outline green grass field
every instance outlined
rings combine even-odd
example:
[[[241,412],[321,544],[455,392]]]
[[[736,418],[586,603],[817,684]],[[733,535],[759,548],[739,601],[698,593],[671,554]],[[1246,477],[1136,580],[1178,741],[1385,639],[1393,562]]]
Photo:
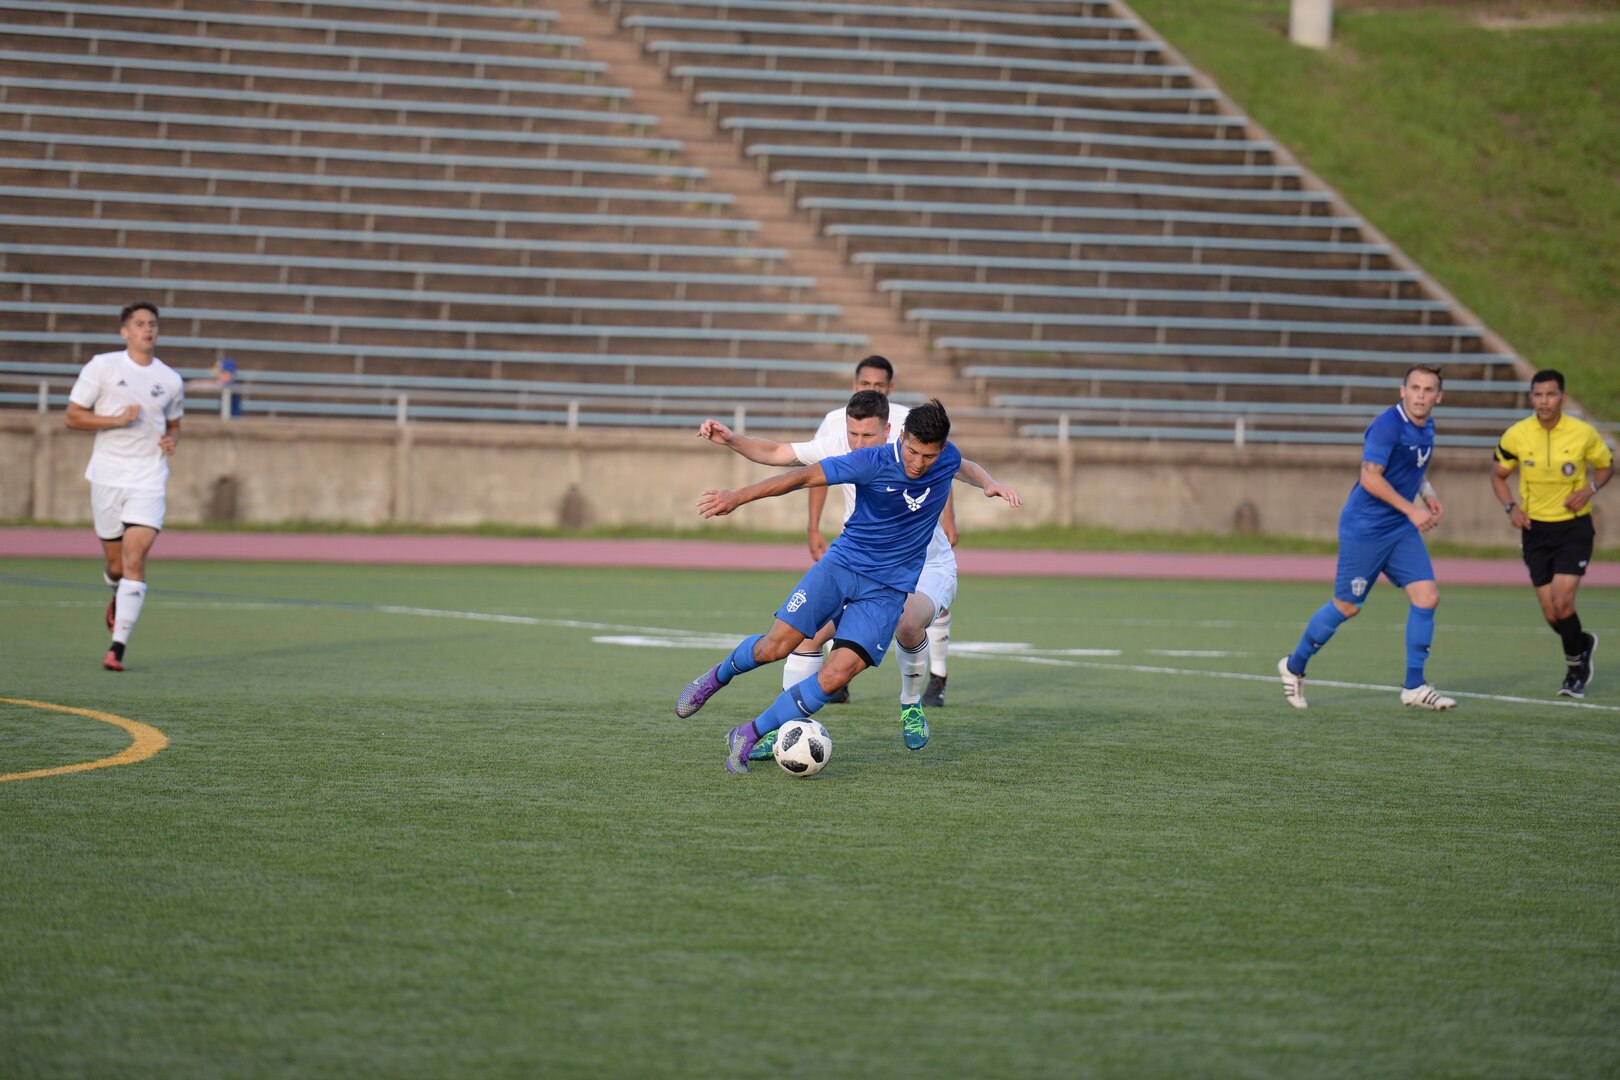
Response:
[[[722,771],[722,732],[760,710],[778,686],[775,669],[738,680],[690,722],[672,717],[674,693],[737,637],[763,627],[791,581],[784,575],[159,563],[124,676],[100,671],[102,589],[94,563],[14,560],[0,567],[0,695],[113,713],[161,729],[170,745],[140,764],[0,784],[0,1076],[970,1077],[1423,1075],[1614,1076],[1620,1065],[1620,683],[1601,669],[1585,708],[1555,703],[1560,651],[1525,589],[1446,589],[1431,675],[1444,689],[1469,694],[1454,714],[1415,714],[1395,702],[1405,603],[1385,585],[1314,664],[1310,712],[1287,710],[1272,672],[1326,587],[978,578],[963,582],[947,708],[932,712],[933,742],[916,755],[901,747],[891,668],[857,679],[854,704],[824,712],[837,749],[825,773],[800,781],[767,764],[740,778]],[[69,714],[0,703],[0,775],[98,759],[130,743],[117,727]],[[1586,623],[1620,648],[1620,597],[1596,588],[1582,594]]]

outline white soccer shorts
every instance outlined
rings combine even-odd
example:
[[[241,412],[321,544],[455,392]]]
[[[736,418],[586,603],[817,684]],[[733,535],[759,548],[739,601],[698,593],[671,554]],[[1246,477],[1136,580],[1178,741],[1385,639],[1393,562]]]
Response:
[[[162,531],[166,507],[165,492],[129,489],[91,483],[91,492],[94,526],[97,537],[106,541],[118,540],[123,536],[127,525],[145,526]]]
[[[915,591],[927,596],[935,603],[935,616],[953,604],[958,585],[957,564],[953,553],[948,547],[944,558],[934,558],[932,552],[921,573]]]

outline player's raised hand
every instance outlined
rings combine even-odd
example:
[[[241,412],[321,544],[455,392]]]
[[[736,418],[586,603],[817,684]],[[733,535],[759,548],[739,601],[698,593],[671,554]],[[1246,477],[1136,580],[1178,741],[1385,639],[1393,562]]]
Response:
[[[712,442],[722,446],[729,446],[733,437],[733,431],[720,421],[710,418],[703,421],[697,432],[698,437]]]
[[[697,503],[698,511],[701,517],[708,518],[728,515],[742,503],[731,490],[707,490],[702,492]]]
[[[1021,506],[1021,499],[1015,490],[996,483],[991,483],[984,488],[984,494],[986,498],[1000,497],[1009,503],[1010,507],[1016,508]]]

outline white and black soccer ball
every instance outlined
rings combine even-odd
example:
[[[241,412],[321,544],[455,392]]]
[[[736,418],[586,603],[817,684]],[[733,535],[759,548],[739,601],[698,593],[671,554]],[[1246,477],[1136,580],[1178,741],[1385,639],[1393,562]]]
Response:
[[[832,748],[831,740],[824,726],[813,719],[789,721],[779,729],[773,748],[773,755],[777,763],[790,774],[802,777],[810,776],[820,771],[830,759]]]

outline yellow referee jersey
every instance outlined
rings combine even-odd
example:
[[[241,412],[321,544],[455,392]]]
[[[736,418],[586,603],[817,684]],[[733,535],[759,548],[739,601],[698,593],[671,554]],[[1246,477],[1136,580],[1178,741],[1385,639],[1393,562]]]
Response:
[[[1518,467],[1520,501],[1530,519],[1549,522],[1570,520],[1592,513],[1590,504],[1575,513],[1564,507],[1564,499],[1587,484],[1587,463],[1599,469],[1609,467],[1613,462],[1613,454],[1600,435],[1590,424],[1565,414],[1552,430],[1545,429],[1534,414],[1516,423],[1505,432],[1496,451],[1496,461],[1504,467]]]

